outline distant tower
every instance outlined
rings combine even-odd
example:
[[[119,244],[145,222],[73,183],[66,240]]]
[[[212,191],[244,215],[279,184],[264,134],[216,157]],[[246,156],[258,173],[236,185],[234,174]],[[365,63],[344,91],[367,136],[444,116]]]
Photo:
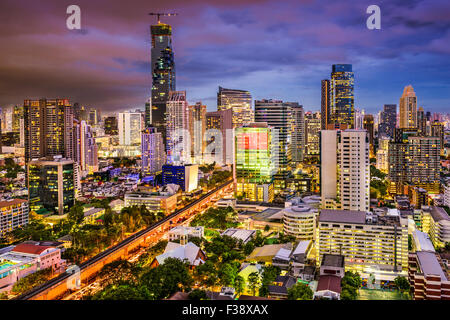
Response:
[[[400,128],[417,128],[417,98],[413,88],[410,84],[404,88],[403,94],[400,99]]]
[[[337,64],[332,66],[332,69],[330,85],[330,94],[331,98],[330,105],[331,110],[330,111],[331,122],[335,128],[348,129],[355,127],[354,120],[355,122],[354,101],[354,75],[351,64]]]

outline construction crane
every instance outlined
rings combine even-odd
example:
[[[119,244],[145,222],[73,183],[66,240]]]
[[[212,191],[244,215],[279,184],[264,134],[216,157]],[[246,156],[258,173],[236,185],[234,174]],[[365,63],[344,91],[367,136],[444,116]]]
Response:
[[[156,16],[157,16],[158,24],[162,23],[160,21],[160,16],[175,16],[179,14],[175,13],[155,13],[151,12],[153,13],[149,13],[149,15]]]

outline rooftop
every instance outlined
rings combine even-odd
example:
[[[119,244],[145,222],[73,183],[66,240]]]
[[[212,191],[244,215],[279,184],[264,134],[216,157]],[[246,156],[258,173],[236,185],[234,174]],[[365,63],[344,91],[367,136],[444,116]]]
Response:
[[[422,272],[425,276],[430,275],[436,275],[440,276],[442,281],[446,281],[448,279],[447,278],[439,262],[435,253],[434,252],[424,251],[418,251],[416,253],[420,267],[420,268]]]
[[[325,275],[319,278],[318,284],[316,292],[319,291],[323,291],[328,290],[333,292],[340,293],[341,291],[341,278],[337,276]]]
[[[321,263],[322,266],[337,267],[344,268],[345,262],[344,258],[346,258],[342,255],[326,254],[323,255],[322,264]]]
[[[12,205],[16,205],[20,204],[27,203],[27,200],[21,199],[12,199],[10,200],[0,201],[0,208],[7,207]]]
[[[51,246],[43,246],[34,244],[23,243],[16,245],[12,251],[13,252],[25,253],[28,254],[39,255],[46,250],[49,249],[54,248]]]
[[[366,220],[366,212],[360,211],[339,210],[335,210],[323,209],[319,216],[319,222],[329,222],[346,223],[365,224]]]
[[[256,232],[255,230],[250,230],[240,229],[230,228],[226,230],[220,235],[222,236],[226,235],[243,241],[244,242],[246,242],[251,239]]]

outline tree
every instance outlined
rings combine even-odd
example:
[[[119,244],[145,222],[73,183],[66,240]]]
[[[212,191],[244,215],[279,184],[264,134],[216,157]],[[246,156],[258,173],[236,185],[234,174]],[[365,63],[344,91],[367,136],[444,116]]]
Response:
[[[280,267],[274,266],[266,266],[263,271],[262,276],[261,286],[259,290],[259,296],[265,297],[269,294],[268,286],[275,281],[277,276],[280,275],[281,271]]]
[[[233,285],[236,277],[238,273],[238,267],[234,264],[230,263],[226,263],[221,265],[220,266],[218,272],[219,279],[221,284],[224,286],[229,286]]]
[[[69,209],[68,218],[73,224],[77,225],[81,224],[84,219],[84,211],[83,206],[79,205],[75,205]]]
[[[188,264],[176,258],[167,258],[164,263],[150,270],[142,275],[140,279],[142,283],[148,290],[151,298],[158,300],[167,298],[172,294],[178,291],[189,290],[193,281],[188,269]]]
[[[313,296],[313,292],[310,287],[303,283],[297,283],[288,289],[288,300],[312,300]]]
[[[399,276],[395,278],[394,281],[395,284],[398,289],[403,292],[406,292],[410,290],[410,284],[408,280],[406,278],[402,276]]]
[[[258,272],[253,272],[248,275],[248,286],[254,297],[256,295],[256,291],[259,285],[260,281],[260,276]]]
[[[254,245],[253,241],[250,241],[246,243],[243,247],[243,251],[246,256],[250,255],[253,251],[255,249],[255,245]]]
[[[190,292],[188,296],[189,298],[189,300],[209,300],[208,295],[207,297],[206,291],[198,289],[194,289],[194,290]]]
[[[239,275],[237,275],[234,282],[234,287],[236,292],[238,296],[244,291],[245,287],[245,281],[243,277]]]
[[[265,225],[264,230],[266,232],[270,231],[270,226],[269,225]]]
[[[92,297],[92,300],[143,300],[148,299],[149,293],[148,295],[148,290],[144,287],[140,286],[136,287],[135,285],[126,282],[119,284],[112,284],[108,285],[105,289],[99,292]]]

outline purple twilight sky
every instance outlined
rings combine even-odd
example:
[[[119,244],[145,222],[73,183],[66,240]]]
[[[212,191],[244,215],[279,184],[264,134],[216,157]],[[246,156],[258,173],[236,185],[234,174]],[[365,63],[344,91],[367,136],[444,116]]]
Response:
[[[146,14],[153,11],[178,12],[178,16],[161,19],[173,26],[173,42],[175,55],[177,90],[186,90],[189,102],[203,101],[211,112],[216,109],[216,94],[218,86],[249,90],[255,99],[269,98],[300,102],[308,110],[318,110],[320,106],[320,79],[329,78],[332,64],[351,63],[355,74],[355,107],[374,113],[379,111],[385,103],[397,103],[405,85],[412,84],[418,97],[418,103],[428,111],[443,112],[450,110],[450,0],[391,0],[387,1],[301,0],[268,1],[250,0],[166,0],[162,1],[150,0],[70,0],[0,0],[0,107],[23,103],[23,99],[45,97],[68,97],[71,101],[98,108],[104,112],[138,108],[142,109],[151,89],[150,66],[150,26],[157,19]],[[80,5],[82,30],[75,31],[66,29],[66,7],[72,4]],[[371,3],[381,7],[381,30],[367,30],[366,25],[366,9]]]

